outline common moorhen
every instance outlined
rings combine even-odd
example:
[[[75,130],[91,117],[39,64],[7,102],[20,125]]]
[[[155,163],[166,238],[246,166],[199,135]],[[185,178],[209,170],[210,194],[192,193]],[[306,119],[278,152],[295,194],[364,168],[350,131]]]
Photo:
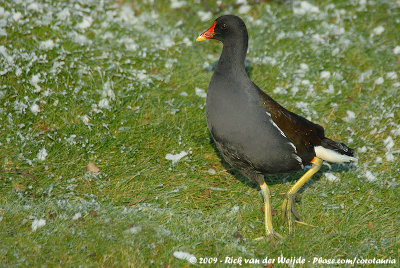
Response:
[[[265,224],[266,235],[270,238],[282,236],[273,230],[270,200],[270,191],[264,180],[264,175],[287,173],[302,169],[308,164],[312,164],[311,168],[292,186],[285,196],[282,208],[282,217],[283,223],[287,218],[289,226],[289,235],[293,232],[293,216],[300,218],[294,207],[294,198],[296,193],[321,167],[323,161],[336,162],[348,162],[354,160],[354,151],[343,143],[339,143],[325,137],[323,127],[308,120],[284,108],[252,82],[245,71],[245,61],[248,45],[248,33],[245,24],[241,18],[233,15],[225,15],[216,19],[211,27],[199,36],[196,41],[214,39],[223,42],[223,49],[208,88],[206,103],[206,110],[207,126],[216,145],[223,158],[235,169],[249,179],[256,182],[260,187],[264,198]]]

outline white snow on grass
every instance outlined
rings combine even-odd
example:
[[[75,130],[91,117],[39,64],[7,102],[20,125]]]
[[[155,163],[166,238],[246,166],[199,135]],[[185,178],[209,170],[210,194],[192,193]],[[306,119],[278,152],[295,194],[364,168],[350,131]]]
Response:
[[[376,35],[380,35],[384,32],[385,28],[382,26],[377,26],[377,27],[373,29],[373,33]]]
[[[395,160],[395,158],[392,152],[386,152],[385,155],[386,160],[390,162]]]
[[[40,108],[38,104],[35,103],[31,105],[30,109],[32,113],[36,116],[40,111]]]
[[[375,84],[378,85],[380,85],[384,83],[384,78],[383,77],[379,77],[375,80]]]
[[[75,214],[72,218],[72,220],[76,221],[77,220],[81,218],[82,216],[83,215],[79,212]]]
[[[56,15],[57,19],[61,21],[64,21],[68,19],[71,15],[71,14],[68,8],[64,8],[63,10],[59,11]]]
[[[300,70],[303,72],[307,72],[309,70],[309,66],[305,63],[300,63]]]
[[[396,46],[393,50],[393,53],[397,55],[398,54],[400,54],[400,46]]]
[[[201,89],[197,87],[195,89],[195,94],[200,97],[202,98],[206,98],[207,96],[207,92],[206,94],[205,90]]]
[[[367,150],[366,146],[362,146],[364,147],[360,147],[357,149],[358,153],[360,153],[361,154],[366,152]]]
[[[16,22],[20,20],[23,16],[20,12],[16,12],[14,13],[13,13],[12,17],[15,22],[16,20]]]
[[[37,229],[38,229],[46,225],[46,220],[44,219],[38,219],[40,220],[35,219],[32,223],[31,228],[34,233]]]
[[[168,153],[165,157],[165,159],[170,160],[171,160],[173,164],[177,162],[187,155],[188,153],[185,151],[181,151],[180,153],[176,154],[172,154]]]
[[[35,2],[33,2],[29,4],[27,8],[27,10],[31,11],[42,12],[42,8],[40,4]]]
[[[313,5],[306,1],[299,1],[301,2],[294,7],[293,8],[293,13],[296,15],[304,15],[312,13],[320,13],[320,11],[318,7]]]
[[[249,12],[251,8],[251,6],[246,4],[245,5],[241,5],[238,10],[238,13],[241,14],[245,14]]]
[[[175,44],[175,43],[171,37],[167,35],[165,35],[160,41],[160,45],[162,49],[167,49],[174,46]]]
[[[346,111],[347,116],[343,118],[342,119],[347,122],[349,122],[353,121],[356,117],[354,112],[349,110]]]
[[[86,30],[88,28],[92,25],[93,21],[93,18],[89,16],[85,16],[80,23],[77,24],[77,28],[81,30],[82,31]]]
[[[78,116],[78,118],[80,118],[83,123],[87,126],[89,125],[90,117],[88,115],[84,115],[82,116]]]
[[[329,79],[331,75],[329,71],[322,71],[320,74],[320,79]]]
[[[48,154],[45,147],[44,147],[38,152],[37,157],[37,159],[40,161],[44,161],[48,155]]]
[[[100,100],[98,104],[98,107],[102,109],[105,109],[110,110],[111,108],[110,103],[109,105],[109,100],[106,98],[104,98]]]
[[[171,4],[170,7],[174,9],[181,8],[187,4],[186,1],[171,0]]]
[[[338,182],[339,180],[340,179],[333,174],[328,172],[327,172],[325,173],[324,173],[326,180],[330,181],[331,182]]]
[[[115,100],[115,94],[112,88],[112,84],[109,80],[104,83],[102,93],[101,93],[103,98],[107,98],[111,100]]]
[[[386,74],[386,78],[389,79],[394,80],[398,78],[397,73],[395,72],[389,72]]]
[[[28,106],[24,103],[21,101],[16,100],[13,105],[13,107],[17,114],[21,114],[25,113],[25,111]]]
[[[142,229],[142,227],[140,226],[134,226],[124,231],[124,233],[129,234],[134,234],[139,233]]]
[[[212,13],[210,12],[198,11],[197,14],[203,22],[211,20],[212,16]]]
[[[394,142],[391,136],[389,136],[383,141],[385,146],[387,150],[387,151],[391,151],[394,146]]]
[[[216,174],[216,173],[215,169],[211,168],[207,170],[208,173],[212,175]]]
[[[14,64],[14,57],[9,55],[9,54],[6,47],[2,46],[0,46],[0,53],[6,60],[10,65]]]
[[[240,207],[237,205],[235,205],[231,208],[230,213],[232,214],[237,213],[239,211]]]
[[[55,46],[54,42],[52,41],[54,40],[48,39],[50,40],[43,41],[39,43],[39,48],[43,50],[50,50],[54,48]]]
[[[173,254],[174,257],[178,259],[185,260],[193,264],[197,262],[196,256],[187,252],[181,251],[174,251]]]
[[[42,82],[41,78],[40,80],[41,75],[39,72],[38,74],[32,75],[30,82],[32,86],[36,87],[35,88],[34,92],[39,92],[41,89],[40,85],[39,87],[39,82]]]
[[[378,180],[376,176],[371,172],[368,170],[366,170],[364,175],[365,175],[366,180],[369,182],[376,182]]]

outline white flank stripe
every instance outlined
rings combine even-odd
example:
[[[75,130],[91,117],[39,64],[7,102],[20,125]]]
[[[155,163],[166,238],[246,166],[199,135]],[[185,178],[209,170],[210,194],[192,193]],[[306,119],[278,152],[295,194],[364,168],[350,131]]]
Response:
[[[297,154],[293,154],[293,157],[300,163],[302,168],[304,168],[304,165],[302,164],[302,160]]]
[[[271,114],[268,112],[265,113],[269,116],[270,121],[275,128],[278,129],[282,136],[288,139],[289,140],[284,133],[276,124],[272,119]],[[297,150],[295,146],[292,142],[289,141],[288,143],[294,150],[295,154],[293,154],[297,160],[301,163],[302,163],[302,162],[301,158],[297,155]]]
[[[314,149],[317,157],[326,161],[333,162],[341,163],[343,162],[356,161],[357,159],[353,157],[341,154],[332,150],[325,148],[321,146],[315,146]]]
[[[271,114],[268,112],[265,113],[269,116],[270,121],[276,129],[278,129],[282,136],[285,136],[283,137],[287,138],[283,132],[275,123],[272,119]]]
[[[295,152],[296,153],[297,153],[297,149],[293,143],[291,142],[287,142],[290,143],[288,144],[292,146]]]

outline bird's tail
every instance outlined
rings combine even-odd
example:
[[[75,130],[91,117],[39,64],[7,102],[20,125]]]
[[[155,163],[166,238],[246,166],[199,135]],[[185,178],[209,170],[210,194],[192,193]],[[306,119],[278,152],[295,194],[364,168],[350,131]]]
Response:
[[[324,160],[331,162],[345,162],[354,161],[358,160],[354,157],[354,150],[350,148],[346,145],[343,143],[336,142],[330,139],[326,138],[325,138],[321,141],[321,145],[314,148],[315,150],[316,156]]]

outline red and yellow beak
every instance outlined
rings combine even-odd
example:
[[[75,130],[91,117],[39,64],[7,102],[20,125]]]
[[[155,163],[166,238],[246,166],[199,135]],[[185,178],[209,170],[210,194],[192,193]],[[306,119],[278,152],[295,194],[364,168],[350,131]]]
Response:
[[[214,34],[214,29],[216,25],[217,22],[215,21],[211,27],[196,38],[196,42],[198,42],[213,38],[213,37],[215,33]]]

